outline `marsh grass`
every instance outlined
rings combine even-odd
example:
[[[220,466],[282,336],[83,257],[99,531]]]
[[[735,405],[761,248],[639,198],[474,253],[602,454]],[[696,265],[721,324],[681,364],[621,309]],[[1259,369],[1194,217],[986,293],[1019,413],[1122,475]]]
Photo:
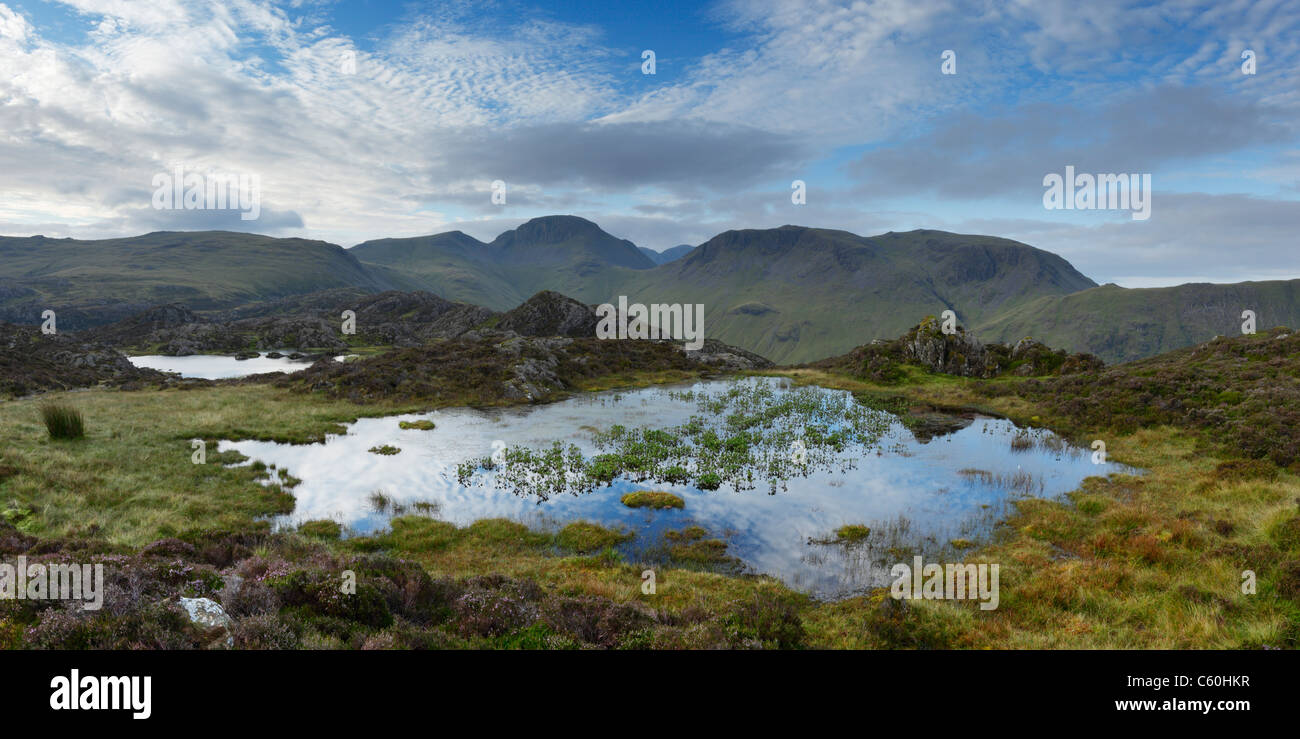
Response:
[[[1251,648],[1300,646],[1300,508],[1300,477],[1265,460],[1241,460],[1196,431],[1162,426],[1134,430],[1079,428],[1080,439],[1105,438],[1111,459],[1147,470],[1144,476],[1090,477],[1065,500],[1015,499],[1009,516],[987,511],[1001,522],[991,542],[963,550],[964,561],[1001,563],[1001,598],[997,611],[981,611],[972,603],[912,601],[900,609],[884,588],[836,602],[814,602],[768,577],[733,577],[692,567],[657,566],[657,594],[641,592],[643,562],[604,554],[612,547],[596,530],[569,533],[584,553],[558,545],[558,534],[498,518],[460,526],[426,516],[398,516],[384,533],[327,542],[340,553],[384,554],[415,561],[432,576],[463,578],[497,574],[534,580],[549,591],[638,603],[683,620],[700,613],[716,616],[759,597],[786,601],[807,632],[806,645],[821,648]],[[125,392],[98,389],[75,394],[77,406],[91,418],[112,420],[88,430],[83,444],[51,444],[32,399],[0,403],[4,443],[0,450],[0,496],[7,521],[30,535],[97,539],[133,547],[192,530],[256,532],[267,527],[266,516],[292,511],[293,496],[258,483],[265,471],[233,464],[240,455],[215,451],[219,439],[256,439],[297,443],[319,442],[358,417],[423,412],[427,407],[355,404],[255,385],[184,390]],[[796,369],[794,378],[931,408],[979,410],[1035,425],[1055,424],[1045,408],[1015,395],[1016,379],[993,380],[1008,391],[993,398],[975,391],[975,380],[916,377],[889,387],[828,374]],[[888,540],[907,533],[870,522],[869,544],[887,562],[907,561],[911,551]],[[208,464],[191,464],[189,439],[208,440]],[[1242,594],[1242,570],[1258,573],[1258,593]],[[681,541],[685,553],[707,554],[718,547]],[[312,636],[303,642],[338,647],[338,640]],[[49,399],[66,403],[67,393]]]
[[[774,383],[746,379],[732,382],[720,391],[666,390],[668,400],[695,405],[696,413],[685,423],[668,429],[616,426],[591,433],[599,453],[587,459],[576,445],[556,442],[547,448],[508,447],[500,462],[487,457],[464,462],[457,466],[458,482],[465,487],[486,482],[482,472],[495,471],[492,483],[516,494],[546,500],[559,493],[586,494],[621,477],[640,482],[683,484],[689,481],[700,490],[715,490],[726,485],[737,491],[751,490],[765,483],[770,495],[785,487],[787,480],[825,469],[851,470],[856,461],[845,452],[867,452],[878,444],[895,418],[873,404],[843,393],[807,387],[776,387]],[[606,396],[601,402],[616,402]]]
[[[259,384],[182,390],[128,392],[103,389],[0,402],[0,428],[4,428],[0,467],[14,471],[0,477],[0,496],[34,512],[19,524],[24,533],[52,537],[86,535],[91,531],[113,543],[136,546],[194,529],[269,529],[268,517],[292,512],[294,500],[281,486],[265,486],[266,473],[252,465],[234,466],[243,456],[231,451],[217,452],[219,440],[252,439],[300,444],[322,441],[360,417],[422,411],[420,407],[377,405],[366,406],[291,393]],[[51,444],[38,410],[44,402],[65,405],[73,398],[82,414],[106,421],[86,430],[84,439],[76,444]],[[190,439],[207,441],[207,464],[192,464]]]
[[[945,648],[1216,649],[1300,647],[1300,593],[1287,595],[1300,554],[1269,535],[1280,531],[1278,522],[1299,514],[1300,477],[1265,460],[1241,460],[1198,429],[1155,426],[1136,430],[1081,426],[1015,394],[1022,380],[1011,378],[982,381],[955,378],[888,386],[810,370],[795,370],[795,380],[870,393],[893,393],[910,403],[1007,416],[1019,424],[1071,429],[1075,442],[1106,438],[1110,460],[1145,470],[1143,476],[1090,477],[1064,500],[1016,499],[991,544],[964,551],[966,562],[1001,562],[1001,602],[997,610],[985,612],[949,602],[911,601],[900,616],[880,617],[887,593],[833,602],[804,613],[813,646],[879,648],[928,646]],[[1257,595],[1242,593],[1242,573],[1249,568],[1259,576]]]
[[[49,438],[59,440],[70,440],[83,439],[85,435],[84,419],[82,413],[70,405],[52,402],[40,404],[38,411],[47,431]]]

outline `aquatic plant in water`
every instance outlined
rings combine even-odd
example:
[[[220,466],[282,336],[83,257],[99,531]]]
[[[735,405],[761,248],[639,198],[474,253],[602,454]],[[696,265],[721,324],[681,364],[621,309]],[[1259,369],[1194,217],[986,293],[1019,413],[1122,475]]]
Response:
[[[765,481],[773,495],[787,480],[823,469],[853,469],[855,459],[844,454],[850,450],[865,451],[878,444],[890,426],[892,415],[862,403],[846,393],[827,391],[818,387],[780,388],[771,383],[740,380],[717,392],[682,391],[665,393],[670,399],[696,405],[696,412],[683,424],[668,429],[615,427],[592,434],[598,453],[587,458],[575,444],[565,447],[557,441],[550,449],[506,448],[496,456],[467,461],[458,467],[458,481],[465,486],[482,482],[484,472],[494,472],[495,484],[519,495],[548,499],[553,494],[589,492],[621,478],[642,482],[689,484],[706,491],[728,485],[738,491],[752,489]]]

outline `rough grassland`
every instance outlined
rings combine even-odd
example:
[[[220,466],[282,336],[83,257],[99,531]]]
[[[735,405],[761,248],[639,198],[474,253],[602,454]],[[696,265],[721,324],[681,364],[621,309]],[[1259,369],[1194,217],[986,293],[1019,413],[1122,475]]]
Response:
[[[809,370],[791,371],[793,378],[893,400],[900,409],[966,409],[1005,414],[1018,422],[1067,429],[1076,441],[1105,440],[1111,459],[1144,468],[1147,475],[1089,479],[1065,501],[1025,500],[987,548],[968,552],[967,561],[1001,563],[1000,606],[991,612],[970,604],[891,600],[883,591],[835,603],[815,603],[774,581],[668,568],[658,571],[655,595],[641,592],[641,570],[584,530],[582,552],[564,546],[565,536],[498,520],[460,527],[417,515],[394,519],[390,531],[370,537],[294,545],[294,537],[249,544],[255,560],[279,561],[305,557],[334,566],[357,556],[411,559],[429,576],[459,583],[449,627],[462,641],[428,643],[428,632],[395,632],[405,617],[400,592],[391,597],[398,626],[366,622],[362,616],[308,613],[313,584],[289,573],[270,579],[296,620],[294,639],[241,635],[247,646],[554,646],[588,631],[555,622],[541,639],[527,624],[476,630],[477,603],[505,597],[512,607],[573,610],[573,599],[597,599],[608,619],[612,602],[658,610],[645,629],[592,627],[587,644],[642,647],[803,646],[834,648],[1235,648],[1296,647],[1300,634],[1300,479],[1269,459],[1243,456],[1202,427],[1140,424],[1070,415],[1069,398],[1030,402],[1015,392],[1021,380],[982,381],[933,376],[908,368],[900,382],[885,385]],[[185,390],[127,392],[103,390],[57,394],[49,399],[74,406],[86,416],[86,440],[50,442],[31,399],[0,403],[0,502],[5,518],[25,534],[93,540],[133,549],[160,538],[206,530],[265,531],[256,518],[292,508],[291,493],[259,485],[255,467],[225,468],[214,451],[217,438],[255,438],[308,443],[360,416],[420,410],[406,406],[358,405],[313,394],[252,385]],[[208,439],[208,465],[192,465],[189,439]],[[1259,578],[1255,595],[1241,593],[1245,569]],[[514,599],[519,580],[541,588]],[[31,638],[62,634],[51,626]],[[6,643],[22,645],[14,626]],[[514,580],[482,580],[492,574]]]
[[[1300,539],[1286,533],[1300,528],[1300,478],[1265,460],[1242,459],[1197,431],[1161,426],[1124,431],[1078,426],[1008,392],[989,397],[980,391],[988,382],[950,378],[886,386],[810,371],[798,371],[796,379],[877,396],[894,396],[904,405],[997,412],[1026,425],[1056,424],[1073,428],[1076,442],[1104,439],[1110,459],[1146,470],[1142,476],[1091,477],[1065,501],[1021,501],[992,546],[969,554],[965,561],[1001,563],[1001,605],[991,612],[944,603],[914,601],[899,609],[880,593],[812,609],[806,618],[816,646],[874,646],[1031,648],[1226,648],[1297,647],[1300,635]],[[1252,570],[1259,580],[1256,595],[1242,593],[1243,571]]]

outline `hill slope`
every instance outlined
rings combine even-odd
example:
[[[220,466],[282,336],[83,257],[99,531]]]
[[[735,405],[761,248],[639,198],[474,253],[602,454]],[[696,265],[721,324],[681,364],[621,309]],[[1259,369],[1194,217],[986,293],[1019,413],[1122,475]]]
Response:
[[[358,287],[370,293],[389,288],[387,281],[372,274],[342,247],[324,242],[300,239],[280,239],[253,234],[212,231],[208,232],[157,232],[137,237],[92,241],[64,239],[0,237],[0,319],[28,324],[39,323],[41,310],[55,309],[60,329],[75,329],[119,319],[154,305],[180,302],[195,310],[209,310],[338,287]]]
[[[927,316],[949,309],[982,340],[1014,342],[1028,335],[1067,350],[1091,352],[1114,364],[1172,350],[1215,336],[1239,334],[1242,309],[1255,310],[1259,330],[1276,324],[1300,324],[1300,281],[1137,289],[1098,286],[1057,255],[1009,239],[923,230],[866,237],[842,231],[797,226],[724,232],[701,245],[652,254],[580,217],[548,216],[531,220],[485,243],[459,231],[414,238],[374,240],[349,249],[322,242],[226,232],[160,232],[132,238],[93,241],[0,237],[0,319],[35,326],[46,308],[57,310],[60,330],[75,330],[119,320],[157,305],[182,304],[200,313],[222,312],[228,318],[252,317],[255,306],[304,300],[310,294],[358,297],[387,290],[427,291],[446,299],[506,311],[549,289],[588,304],[618,302],[704,304],[706,335],[788,364],[838,355],[875,338],[894,338]],[[656,265],[680,249],[685,256]]]
[[[1174,287],[1128,289],[1110,284],[1069,295],[1040,298],[1016,307],[975,327],[982,339],[1012,342],[1028,334],[1053,346],[1096,354],[1109,363],[1130,361],[1186,347],[1219,336],[1240,336],[1243,310],[1255,311],[1257,331],[1277,325],[1300,325],[1300,280],[1221,284],[1194,283]]]
[[[612,236],[590,221],[574,216],[549,216],[535,218],[485,244],[459,231],[424,237],[370,241],[354,247],[349,251],[375,273],[392,281],[407,280],[402,289],[423,289],[454,300],[462,300],[498,310],[509,310],[542,290],[552,290],[584,299],[605,293],[610,286],[623,280],[623,273],[652,269],[656,264],[629,241]]]
[[[660,265],[675,261],[689,254],[695,247],[688,244],[675,246],[660,252],[644,247],[637,248],[650,259],[655,265]]]
[[[709,240],[682,259],[648,271],[629,274],[617,287],[633,301],[648,303],[703,303],[707,335],[782,362],[809,361],[842,353],[870,339],[899,336],[925,316],[952,309],[967,326],[1036,298],[1068,294],[1096,285],[1060,257],[1011,240],[921,230],[866,238],[844,231],[786,226],[777,229],[728,231]],[[612,300],[613,292],[599,300]]]
[[[569,215],[534,219],[486,244],[458,232],[418,238],[372,241],[353,248],[355,256],[393,281],[405,277],[442,296],[506,310],[541,290],[554,290],[588,303],[615,302],[620,294],[642,303],[703,303],[707,335],[783,362],[806,361],[841,353],[872,338],[897,336],[923,317],[951,308],[968,324],[1039,297],[1062,295],[1096,286],[1061,258],[1018,242],[990,237],[920,231],[867,238],[846,232],[793,226],[764,230],[729,231],[685,252],[685,256],[657,266],[630,242],[614,238],[592,223]]]

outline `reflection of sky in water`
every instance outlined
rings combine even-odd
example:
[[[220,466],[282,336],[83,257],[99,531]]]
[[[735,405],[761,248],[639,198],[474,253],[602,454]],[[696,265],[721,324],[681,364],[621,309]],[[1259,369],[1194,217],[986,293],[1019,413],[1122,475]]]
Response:
[[[168,372],[178,372],[184,377],[211,379],[222,379],[243,377],[249,375],[276,371],[295,372],[310,366],[311,362],[291,360],[284,358],[269,358],[264,355],[244,360],[237,360],[233,356],[213,355],[170,356],[158,355],[139,355],[128,358],[134,366]]]
[[[456,466],[462,461],[490,456],[494,440],[541,450],[556,441],[577,444],[587,456],[598,452],[590,440],[592,428],[605,430],[612,426],[670,428],[699,412],[695,403],[672,399],[663,388],[584,395],[554,404],[488,411],[461,408],[357,421],[344,436],[331,436],[325,444],[291,445],[257,441],[221,442],[220,450],[232,449],[285,470],[303,482],[292,491],[298,501],[290,521],[331,518],[361,533],[384,527],[386,515],[374,512],[367,497],[377,489],[398,503],[431,502],[439,505],[438,517],[463,526],[481,518],[504,517],[535,525],[582,519],[638,531],[641,544],[654,544],[663,530],[696,523],[729,541],[731,554],[742,559],[753,571],[775,575],[794,587],[824,595],[837,595],[887,582],[888,567],[901,558],[884,550],[899,544],[937,553],[953,538],[979,539],[1005,513],[1007,502],[1018,496],[1007,481],[1018,472],[1033,476],[1032,494],[1051,498],[1077,488],[1083,477],[1127,470],[1116,464],[1093,465],[1090,451],[1069,447],[1055,452],[1040,444],[1024,452],[1010,449],[1017,428],[1008,421],[980,417],[966,428],[922,444],[896,422],[877,449],[849,451],[843,457],[857,457],[852,469],[819,471],[787,482],[786,489],[769,496],[765,481],[752,490],[735,492],[728,486],[708,493],[688,486],[616,480],[613,485],[582,495],[560,494],[542,503],[493,488],[490,473],[468,488],[457,483]],[[622,493],[640,489],[668,490],[686,500],[685,510],[652,511],[629,509],[618,501]],[[862,547],[812,543],[846,524],[870,525],[874,534]],[[398,421],[428,418],[437,425],[433,431],[399,429]],[[366,450],[386,443],[402,450],[387,457]],[[715,391],[726,388],[727,382],[703,382],[693,389]],[[965,468],[988,471],[993,481],[958,472]]]

